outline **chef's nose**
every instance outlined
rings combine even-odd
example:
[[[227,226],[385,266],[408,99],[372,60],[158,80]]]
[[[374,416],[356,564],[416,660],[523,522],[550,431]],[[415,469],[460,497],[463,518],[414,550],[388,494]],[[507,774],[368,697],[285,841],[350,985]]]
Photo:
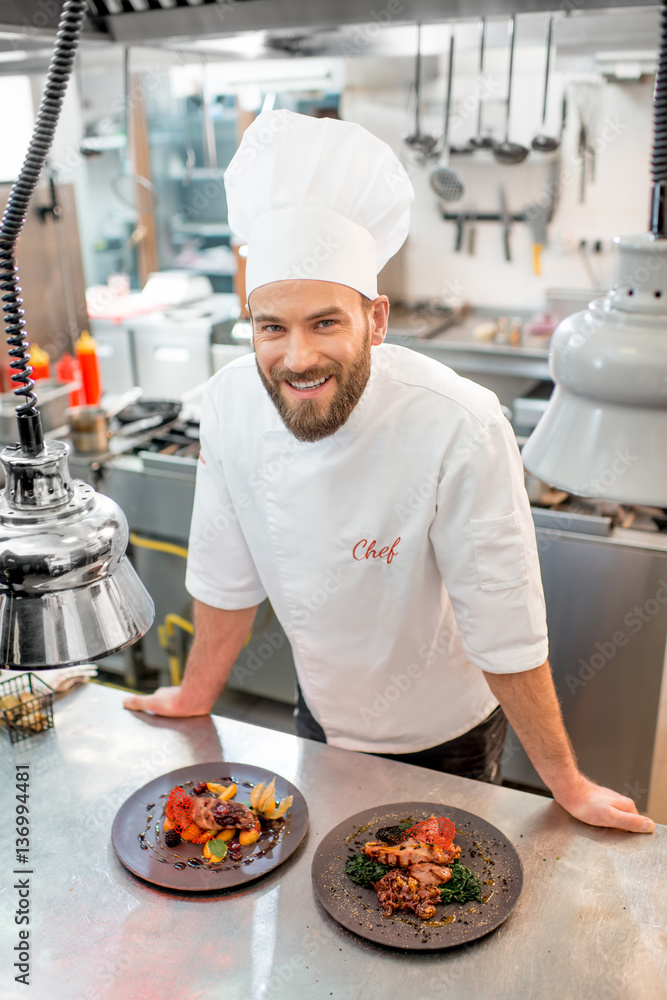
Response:
[[[310,331],[295,328],[290,331],[289,339],[287,343],[284,364],[294,372],[301,373],[317,366],[319,359],[319,349],[315,338]]]

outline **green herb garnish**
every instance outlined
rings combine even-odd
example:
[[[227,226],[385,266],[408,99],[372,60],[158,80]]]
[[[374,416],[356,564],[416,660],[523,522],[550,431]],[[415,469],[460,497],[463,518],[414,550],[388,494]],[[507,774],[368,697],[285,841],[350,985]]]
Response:
[[[358,853],[348,859],[345,866],[345,872],[352,881],[361,886],[368,888],[372,888],[374,883],[378,881],[388,872],[392,869],[392,866],[381,864],[373,861],[365,854]]]
[[[215,857],[221,859],[225,857],[228,851],[227,845],[224,841],[213,838],[207,842],[208,848],[211,854]]]
[[[457,861],[455,861],[449,866],[452,873],[452,878],[440,888],[441,896],[441,902],[445,904],[452,902],[457,902],[461,904],[472,901],[482,902],[482,884],[478,875]]]

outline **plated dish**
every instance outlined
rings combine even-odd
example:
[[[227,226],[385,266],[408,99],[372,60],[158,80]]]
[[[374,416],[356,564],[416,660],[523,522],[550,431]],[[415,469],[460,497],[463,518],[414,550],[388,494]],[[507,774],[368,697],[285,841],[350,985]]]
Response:
[[[442,803],[406,802],[375,807],[350,817],[331,831],[317,848],[312,865],[313,884],[318,900],[335,920],[352,932],[377,943],[413,950],[443,949],[470,942],[496,929],[514,909],[521,893],[523,878],[521,863],[516,850],[502,832],[478,816]],[[428,827],[414,827],[434,816],[451,822],[454,828],[453,841],[442,824],[437,831],[441,838],[429,846],[424,832]],[[370,877],[352,881],[349,873],[365,869]],[[393,828],[397,841],[390,845],[389,830]],[[398,864],[399,853],[406,864]]]
[[[115,818],[112,829],[112,842],[120,861],[136,875],[158,886],[193,891],[212,891],[234,887],[262,876],[286,860],[299,846],[308,828],[308,811],[305,801],[297,788],[284,778],[252,765],[228,762],[209,762],[176,770],[160,776],[139,789],[122,805]]]

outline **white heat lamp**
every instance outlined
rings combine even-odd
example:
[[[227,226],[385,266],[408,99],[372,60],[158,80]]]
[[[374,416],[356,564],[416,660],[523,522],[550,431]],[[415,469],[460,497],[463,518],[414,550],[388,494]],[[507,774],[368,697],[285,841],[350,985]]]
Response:
[[[550,374],[556,386],[546,410],[522,451],[524,468],[544,482],[579,496],[602,498],[624,503],[665,507],[667,501],[667,1],[661,3],[662,32],[654,97],[654,141],[652,161],[653,184],[649,234],[614,239],[617,249],[614,286],[605,298],[592,301],[586,310],[566,318],[553,333],[550,356]]]
[[[146,632],[154,618],[154,604],[126,556],[128,529],[124,514],[113,501],[96,493],[89,485],[71,480],[67,463],[68,445],[59,441],[45,441],[34,392],[14,250],[26,216],[30,200],[52,142],[87,7],[87,0],[68,0],[63,6],[56,42],[35,128],[19,177],[12,188],[0,228],[0,286],[14,382],[18,384],[15,395],[24,399],[17,409],[19,443],[0,452],[6,487],[0,494],[0,665],[18,669],[53,668],[94,660],[128,646]]]

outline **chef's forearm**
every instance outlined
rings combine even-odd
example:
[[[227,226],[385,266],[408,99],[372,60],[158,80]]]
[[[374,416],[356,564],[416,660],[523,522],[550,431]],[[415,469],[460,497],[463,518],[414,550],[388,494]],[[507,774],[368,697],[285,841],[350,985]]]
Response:
[[[188,659],[185,673],[181,686],[181,697],[184,707],[191,711],[208,713],[228,680],[233,667],[253,624],[257,607],[228,611],[215,608],[194,600],[194,640]]]
[[[510,724],[519,738],[539,775],[559,801],[563,801],[582,779],[564,724],[552,677],[550,666],[547,661],[539,667],[528,671],[510,674],[485,674],[489,686],[503,708]]]

